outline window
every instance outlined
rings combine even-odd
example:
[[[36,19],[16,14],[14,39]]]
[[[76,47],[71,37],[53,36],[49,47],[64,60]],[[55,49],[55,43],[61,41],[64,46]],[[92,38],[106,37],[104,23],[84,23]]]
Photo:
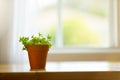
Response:
[[[67,53],[72,53],[74,54],[69,54],[68,60],[72,60],[74,56],[74,60],[84,60],[86,55],[87,54],[82,55],[82,53],[88,53],[89,55],[91,57],[95,59],[95,57],[99,59],[102,55],[101,56],[97,55],[99,56],[94,55],[94,53],[106,53],[111,51],[111,47],[113,52],[118,50],[115,49],[118,48],[119,44],[118,38],[117,15],[117,4],[118,4],[117,0],[41,0],[20,0],[22,1],[16,0],[15,5],[16,6],[15,10],[15,14],[18,14],[14,17],[17,24],[14,25],[19,27],[18,31],[16,31],[17,35],[15,36],[19,37],[21,35],[28,35],[34,34],[38,32],[42,32],[42,33],[46,34],[50,33],[53,37],[53,47],[50,52],[53,53],[63,53],[63,54],[54,55],[54,54],[49,56],[52,57],[48,59],[53,60],[53,56],[56,56],[56,58],[54,57],[57,61],[61,58],[57,58],[61,55],[62,55],[62,59],[68,55]],[[87,60],[89,60],[89,57],[86,57]],[[90,52],[93,54],[89,54]]]
[[[109,24],[109,2],[110,0],[72,0],[50,0],[52,1],[47,0],[41,1],[42,0],[37,0],[39,4],[38,3],[38,8],[39,14],[37,19],[39,20],[37,29],[41,30],[41,31],[50,33],[53,35],[54,39],[53,38],[53,43],[55,47],[69,47],[92,48],[106,48],[110,47],[109,34],[109,28],[110,28],[108,24]]]

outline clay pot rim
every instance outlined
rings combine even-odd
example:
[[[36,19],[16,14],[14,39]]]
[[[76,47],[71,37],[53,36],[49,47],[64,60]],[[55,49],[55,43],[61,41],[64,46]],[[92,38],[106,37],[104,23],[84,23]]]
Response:
[[[26,45],[29,46],[49,46],[47,45]]]
[[[26,48],[31,47],[48,47],[49,49],[49,46],[47,45],[27,45]]]
[[[34,50],[47,49],[49,50],[49,46],[47,45],[30,45],[26,46],[27,51]]]

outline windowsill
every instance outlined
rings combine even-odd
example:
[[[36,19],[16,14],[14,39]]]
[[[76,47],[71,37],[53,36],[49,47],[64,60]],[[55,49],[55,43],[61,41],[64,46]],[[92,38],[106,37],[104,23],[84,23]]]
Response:
[[[100,61],[80,61],[64,62],[48,62],[47,60],[46,66],[46,70],[30,70],[30,66],[29,63],[25,64],[0,64],[0,73],[5,72],[36,72],[34,71],[41,72],[39,71],[44,72],[90,72],[99,71],[97,72],[102,71],[120,71],[120,62],[116,62]]]
[[[104,53],[120,53],[120,49],[118,48],[54,48],[50,49],[49,53],[54,54],[63,54],[61,53],[66,54],[68,53],[69,54],[77,53],[75,54],[79,53],[77,54],[84,54],[82,53],[86,54],[90,53],[89,54],[91,53],[96,53],[94,54],[99,53],[97,54],[101,53],[99,54]]]
[[[53,62],[54,63],[47,63],[46,70],[42,70],[30,71],[29,65],[15,65],[17,64],[11,65],[6,64],[8,65],[6,65],[0,64],[0,80],[119,80],[120,78],[120,68],[118,67],[120,63],[115,64],[107,62],[63,62],[59,63],[59,61],[57,64]]]
[[[52,49],[49,51],[48,60],[49,61],[120,61],[120,49],[116,48],[116,49],[111,48],[113,49],[104,49],[106,48],[102,49],[103,48],[99,49]]]

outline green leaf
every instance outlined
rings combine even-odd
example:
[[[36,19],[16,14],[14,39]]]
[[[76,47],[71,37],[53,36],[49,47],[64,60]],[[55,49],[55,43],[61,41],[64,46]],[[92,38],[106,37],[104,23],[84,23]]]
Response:
[[[31,45],[48,45],[50,48],[52,46],[51,42],[52,36],[51,35],[47,35],[47,37],[43,36],[39,31],[38,36],[34,36],[33,34],[29,40],[29,37],[27,37],[23,36],[19,38],[19,43],[20,41],[23,45],[23,50],[26,50],[26,46]]]

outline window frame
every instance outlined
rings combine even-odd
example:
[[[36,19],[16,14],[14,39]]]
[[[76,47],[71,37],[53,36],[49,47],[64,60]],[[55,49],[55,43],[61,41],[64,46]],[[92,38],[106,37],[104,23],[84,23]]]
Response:
[[[120,40],[119,33],[120,35],[120,30],[119,25],[120,27],[120,20],[119,22],[120,16],[120,9],[119,11],[120,5],[119,6],[120,2],[119,0],[110,0],[109,6],[110,10],[109,12],[110,12],[109,16],[112,16],[109,18],[110,34],[111,37],[110,38],[111,47],[109,48],[54,48],[49,51],[48,60],[49,61],[107,61],[105,60],[110,61],[120,61],[120,48],[119,50],[120,44]]]

